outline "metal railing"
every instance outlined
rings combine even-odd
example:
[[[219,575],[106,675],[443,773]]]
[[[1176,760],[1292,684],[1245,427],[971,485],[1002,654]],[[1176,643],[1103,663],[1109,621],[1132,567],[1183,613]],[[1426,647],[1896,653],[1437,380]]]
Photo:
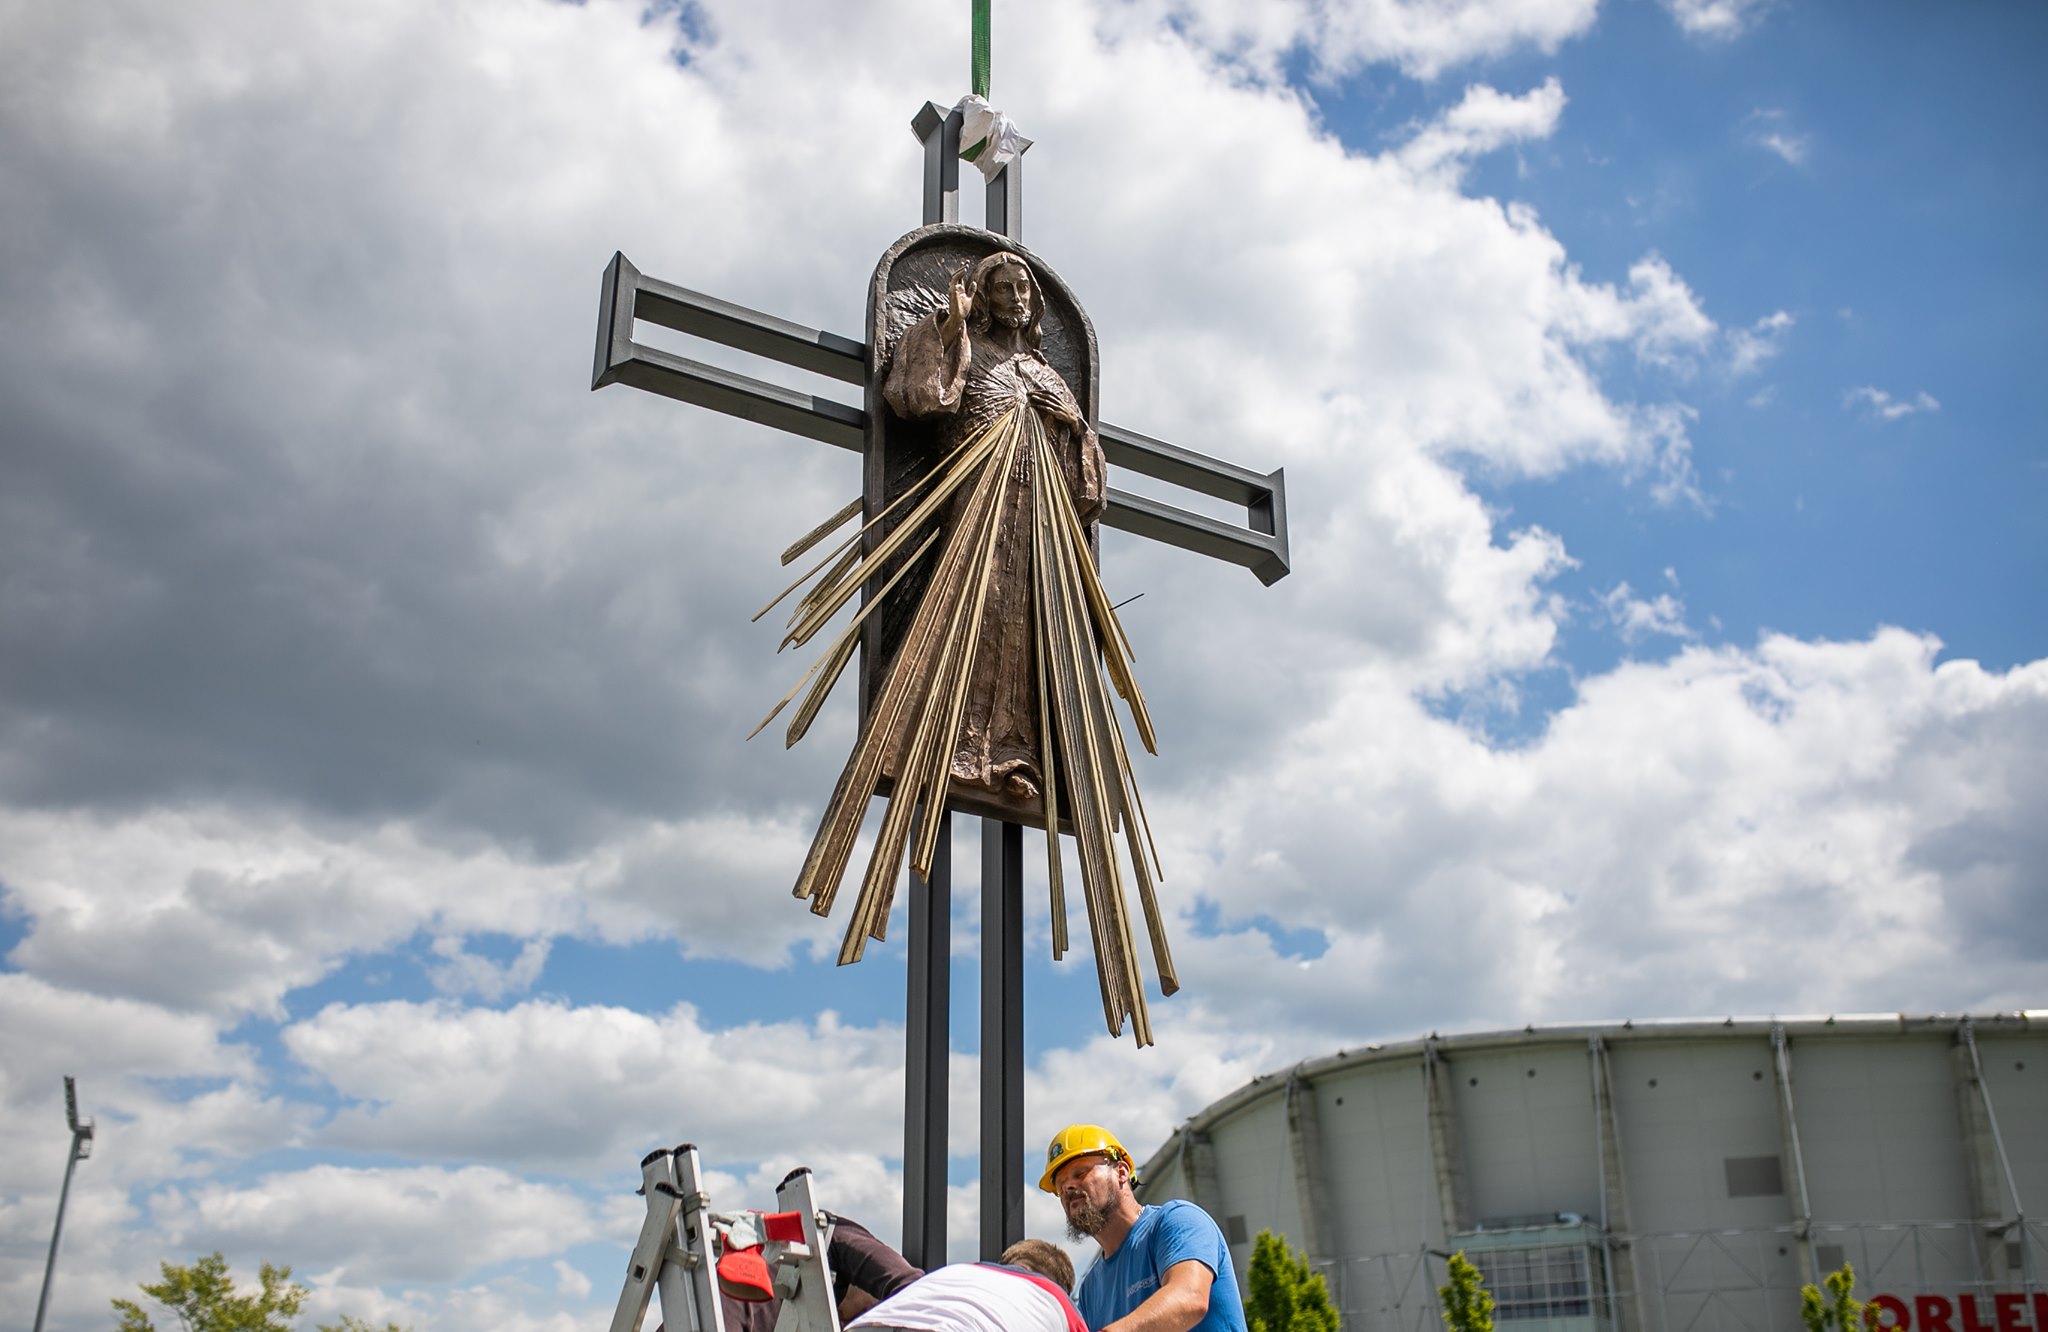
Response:
[[[1586,1318],[1509,1322],[1514,1332],[1543,1329],[1635,1327],[1644,1332],[1800,1332],[1800,1288],[1804,1283],[1798,1227],[1782,1227],[1653,1233],[1609,1239],[1634,1251],[1642,1294],[1620,1290],[1610,1300],[1596,1281]],[[1978,1325],[1996,1327],[1991,1297],[1996,1294],[2048,1295],[2048,1223],[2028,1221],[1995,1233],[1979,1222],[1957,1220],[1889,1223],[1814,1223],[1809,1240],[1830,1271],[1842,1261],[1854,1267],[1857,1299],[1887,1294],[1911,1301],[1922,1294],[1980,1299]],[[1348,1332],[1441,1332],[1437,1290],[1447,1279],[1445,1252],[1426,1250],[1343,1259],[1320,1264]],[[1955,1327],[1970,1325],[1958,1312]]]

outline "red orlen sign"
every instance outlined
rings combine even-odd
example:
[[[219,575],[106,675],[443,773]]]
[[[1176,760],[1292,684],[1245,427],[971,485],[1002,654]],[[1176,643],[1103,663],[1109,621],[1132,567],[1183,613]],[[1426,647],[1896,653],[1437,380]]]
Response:
[[[1868,1303],[1868,1315],[1886,1332],[2048,1332],[2048,1293],[1997,1292],[1986,1297],[1965,1293],[1954,1296],[1919,1294],[1907,1298],[1886,1294],[1875,1295]],[[1986,1298],[1993,1318],[1984,1318]]]

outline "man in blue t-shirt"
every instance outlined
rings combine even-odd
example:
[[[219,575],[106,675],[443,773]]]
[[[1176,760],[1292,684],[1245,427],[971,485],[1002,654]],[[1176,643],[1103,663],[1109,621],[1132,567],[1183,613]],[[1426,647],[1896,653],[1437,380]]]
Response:
[[[1097,1332],[1246,1332],[1245,1316],[1227,1246],[1215,1222],[1195,1204],[1177,1200],[1160,1205],[1140,1205],[1135,1197],[1136,1167],[1118,1140],[1100,1125],[1074,1124],[1052,1138],[1039,1188],[1060,1198],[1072,1238],[1092,1237],[1101,1245],[1101,1257],[1082,1279],[1075,1301],[1085,1321]]]

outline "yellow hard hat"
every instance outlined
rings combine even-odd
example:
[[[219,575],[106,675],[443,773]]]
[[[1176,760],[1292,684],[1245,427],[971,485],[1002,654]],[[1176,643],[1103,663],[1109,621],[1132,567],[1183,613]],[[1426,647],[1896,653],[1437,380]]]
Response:
[[[1047,1163],[1037,1186],[1046,1193],[1055,1193],[1053,1181],[1055,1175],[1064,1164],[1078,1157],[1094,1154],[1105,1154],[1112,1163],[1122,1161],[1132,1166],[1131,1182],[1136,1183],[1136,1165],[1118,1139],[1107,1129],[1099,1125],[1075,1123],[1067,1126],[1054,1135],[1047,1149]]]

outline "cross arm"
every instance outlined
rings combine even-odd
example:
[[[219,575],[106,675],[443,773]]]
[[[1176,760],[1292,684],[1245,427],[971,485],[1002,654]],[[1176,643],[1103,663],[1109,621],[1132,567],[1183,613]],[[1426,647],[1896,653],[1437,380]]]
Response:
[[[621,383],[854,451],[864,448],[866,413],[860,408],[712,366],[633,341],[634,323],[643,320],[850,384],[865,382],[866,344],[786,321],[643,275],[618,252],[604,273],[591,388]],[[1283,469],[1261,474],[1103,422],[1097,430],[1110,464],[1245,507],[1246,519],[1242,526],[1112,487],[1103,520],[1108,526],[1247,568],[1269,586],[1290,571]]]
[[[1290,572],[1285,499],[1284,468],[1262,474],[1104,422],[1097,431],[1109,464],[1246,507],[1246,525],[1241,527],[1111,487],[1103,520],[1104,524],[1249,568],[1268,587]]]
[[[862,450],[866,417],[861,409],[695,361],[633,340],[634,322],[640,319],[856,385],[864,378],[865,345],[833,334],[810,329],[642,275],[622,253],[615,253],[603,280],[592,390],[617,382],[854,451]]]

